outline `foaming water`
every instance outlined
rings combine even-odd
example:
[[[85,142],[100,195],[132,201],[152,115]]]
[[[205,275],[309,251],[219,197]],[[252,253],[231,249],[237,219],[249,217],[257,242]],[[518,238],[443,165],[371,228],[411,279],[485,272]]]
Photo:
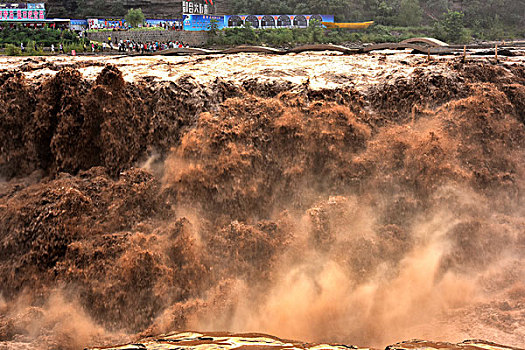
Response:
[[[448,76],[416,67],[407,76],[363,90],[349,88],[313,90],[306,84],[244,82],[236,85],[219,80],[205,87],[188,77],[167,84],[128,84],[115,66],[105,67],[95,82],[83,79],[77,70],[66,69],[35,87],[20,74],[0,78],[0,90],[12,103],[3,109],[1,175],[7,179],[0,190],[0,341],[8,345],[23,343],[50,348],[74,349],[97,344],[120,343],[142,336],[187,329],[272,333],[277,336],[319,342],[335,341],[364,346],[381,346],[412,337],[454,341],[479,337],[519,346],[525,339],[524,319],[523,206],[525,128],[522,119],[523,78],[519,70],[474,64],[450,68]]]

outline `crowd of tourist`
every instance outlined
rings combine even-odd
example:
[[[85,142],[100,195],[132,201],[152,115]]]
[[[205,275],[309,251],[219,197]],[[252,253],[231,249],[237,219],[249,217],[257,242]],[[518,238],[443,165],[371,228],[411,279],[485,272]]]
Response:
[[[122,21],[110,21],[108,22],[101,22],[93,23],[89,24],[89,29],[92,30],[107,29],[115,31],[122,31],[132,29],[126,22]],[[151,23],[146,21],[141,27],[144,28],[162,28],[166,30],[183,30],[183,24],[182,19],[180,20],[160,22]]]
[[[146,42],[144,43],[131,40],[119,40],[117,47],[119,52],[123,52],[150,53],[154,52],[169,49],[190,47],[189,46],[181,41],[171,41],[165,42],[153,41]],[[115,49],[113,45],[110,42],[109,44],[103,43],[103,48],[107,47],[113,49]]]
[[[167,42],[151,41],[143,43],[130,40],[122,40],[116,45],[114,45],[110,42],[103,42],[102,44],[95,42],[88,43],[90,45],[83,44],[83,49],[81,48],[78,50],[85,52],[91,51],[93,53],[99,52],[114,51],[118,50],[118,52],[127,53],[151,53],[164,50],[178,48],[189,48],[188,44],[181,41],[171,41]],[[63,54],[65,53],[63,44],[61,42],[56,46],[51,43],[50,50],[51,54],[59,53]],[[20,49],[23,54],[27,48],[22,41],[20,44]],[[34,43],[34,48],[35,52],[43,48]]]

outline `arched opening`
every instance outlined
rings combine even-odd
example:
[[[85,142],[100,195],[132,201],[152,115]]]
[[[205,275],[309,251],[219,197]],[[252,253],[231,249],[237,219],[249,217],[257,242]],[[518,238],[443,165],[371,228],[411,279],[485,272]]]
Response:
[[[269,27],[275,27],[275,20],[272,16],[268,15],[265,15],[261,20],[261,26],[262,28]]]
[[[232,16],[230,16],[228,20],[228,27],[239,27],[243,25],[243,22],[240,16],[234,15]]]
[[[249,23],[253,28],[259,28],[259,21],[256,16],[252,15],[248,16],[247,16],[245,20],[245,23]]]
[[[277,20],[277,27],[286,27],[291,26],[291,22],[290,18],[286,15],[280,15]]]
[[[312,23],[314,21],[318,21],[318,22],[320,25],[323,21],[322,16],[318,14],[316,15],[312,15],[309,20],[309,23]]]
[[[306,16],[300,15],[296,15],[293,21],[293,25],[299,27],[307,27],[307,21],[305,17]]]

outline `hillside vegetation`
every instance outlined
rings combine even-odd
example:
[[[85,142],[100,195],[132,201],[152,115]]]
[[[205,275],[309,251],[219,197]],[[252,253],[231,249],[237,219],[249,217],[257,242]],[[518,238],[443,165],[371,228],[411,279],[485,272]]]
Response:
[[[521,38],[525,37],[525,2],[516,0],[489,0],[485,1],[447,0],[343,0],[307,0],[303,1],[293,0],[230,0],[228,12],[236,14],[282,14],[286,13],[301,14],[334,14],[337,22],[374,20],[377,25],[386,26],[390,28],[401,27],[424,28],[418,30],[425,32],[424,27],[431,27],[433,35],[456,42],[467,41],[471,39],[486,40]],[[140,7],[137,1],[114,0],[110,1],[96,0],[52,0],[47,3],[49,16],[66,17],[81,17],[92,16],[123,17],[130,7]],[[147,12],[154,8],[156,12],[164,10],[168,17],[172,12],[173,2],[166,1],[165,6],[158,0],[154,7],[142,8],[147,16],[153,14]]]

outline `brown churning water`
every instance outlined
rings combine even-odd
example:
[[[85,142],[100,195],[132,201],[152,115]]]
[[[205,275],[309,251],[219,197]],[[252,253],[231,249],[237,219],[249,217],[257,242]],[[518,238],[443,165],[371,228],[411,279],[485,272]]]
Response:
[[[117,66],[106,66],[95,81],[86,80],[76,69],[66,68],[50,78],[33,83],[21,74],[5,73],[0,78],[0,176],[5,179],[0,188],[0,344],[10,347],[33,341],[32,345],[67,349],[131,340],[138,336],[188,329],[271,333],[280,337],[345,343],[376,347],[411,338],[455,341],[475,337],[521,346],[525,340],[524,188],[525,180],[525,76],[523,66],[500,66],[471,62],[465,65],[448,63],[448,74],[437,74],[427,67],[415,68],[409,75],[362,90],[349,87],[315,90],[304,84],[218,81],[203,85],[186,76],[172,83],[125,83]]]

